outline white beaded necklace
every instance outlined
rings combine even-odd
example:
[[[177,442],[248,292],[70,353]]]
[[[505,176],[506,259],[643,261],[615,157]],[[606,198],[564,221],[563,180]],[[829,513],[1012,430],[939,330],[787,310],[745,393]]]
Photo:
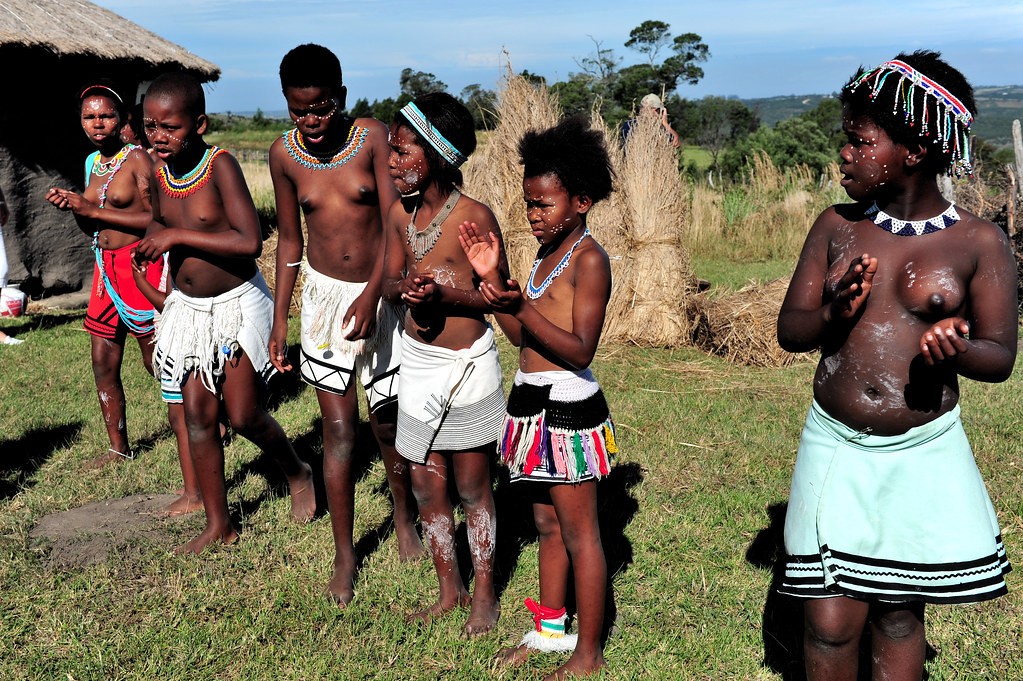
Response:
[[[533,300],[540,298],[553,281],[560,275],[567,266],[575,249],[576,249],[585,237],[590,235],[590,231],[586,228],[581,236],[572,246],[563,257],[559,263],[545,279],[539,287],[536,287],[533,282],[535,274],[539,265],[546,256],[545,254],[535,260],[527,283],[527,288],[526,295]]]
[[[899,236],[917,236],[943,230],[959,221],[960,217],[952,202],[941,214],[925,220],[909,221],[894,218],[878,208],[875,202],[864,214],[871,218],[874,223],[886,231]]]

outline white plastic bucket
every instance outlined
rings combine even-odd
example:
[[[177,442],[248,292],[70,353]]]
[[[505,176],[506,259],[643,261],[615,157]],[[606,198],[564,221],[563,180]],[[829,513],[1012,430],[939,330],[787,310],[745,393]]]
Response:
[[[14,286],[0,289],[0,317],[17,317],[22,315],[26,301],[26,294]]]

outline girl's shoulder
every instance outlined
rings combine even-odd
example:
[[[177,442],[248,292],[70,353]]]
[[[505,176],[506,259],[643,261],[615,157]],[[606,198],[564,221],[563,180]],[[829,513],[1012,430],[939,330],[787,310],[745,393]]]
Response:
[[[467,221],[474,222],[481,224],[487,223],[497,229],[497,221],[491,209],[485,204],[463,193],[452,211],[451,216],[460,222]]]

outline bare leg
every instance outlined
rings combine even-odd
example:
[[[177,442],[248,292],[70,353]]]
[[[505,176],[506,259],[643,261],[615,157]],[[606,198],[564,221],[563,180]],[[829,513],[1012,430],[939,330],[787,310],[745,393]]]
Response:
[[[168,407],[168,417],[178,445],[179,462],[184,480],[184,486],[179,493],[180,497],[156,514],[163,517],[174,517],[198,511],[203,509],[203,504],[197,476],[190,452],[188,440],[188,431],[185,420],[184,405],[171,403]]]
[[[196,538],[177,548],[178,553],[199,553],[208,545],[218,541],[229,544],[238,540],[238,534],[231,521],[228,510],[224,472],[224,458],[222,445],[219,435],[217,418],[219,403],[218,396],[206,390],[198,376],[191,376],[182,386],[189,447],[206,513],[207,525],[203,532]]]
[[[247,355],[243,354],[226,365],[222,389],[228,418],[234,430],[254,443],[264,452],[270,455],[281,468],[289,483],[292,517],[299,522],[309,522],[315,516],[316,508],[315,492],[311,467],[300,459],[280,425],[259,405],[258,396],[257,375]],[[219,424],[215,429],[219,438]],[[205,491],[202,496],[206,501]]]
[[[550,494],[561,530],[562,539],[572,565],[576,594],[578,642],[569,660],[544,681],[550,681],[594,674],[606,666],[600,643],[600,634],[603,622],[607,578],[605,557],[603,552],[597,516],[596,480],[586,482],[551,486]],[[552,565],[552,571],[560,569],[557,565]],[[541,597],[543,597],[543,582],[541,582]]]
[[[552,503],[533,503],[534,520],[539,536],[539,599],[541,604],[549,608],[558,609],[565,607],[569,573],[571,565],[562,537],[561,528]],[[526,660],[535,650],[524,645],[502,649],[498,655],[498,659],[503,665],[514,666]]]
[[[370,412],[370,423],[380,450],[393,502],[393,518],[398,545],[400,561],[416,560],[425,557],[427,553],[415,527],[415,520],[417,512],[411,487],[408,461],[397,452],[394,445],[396,426],[396,405],[379,408],[376,412]]]
[[[92,366],[103,418],[110,444],[106,453],[84,464],[86,468],[99,468],[109,463],[120,461],[129,456],[130,452],[126,424],[125,398],[120,373],[124,350],[123,345],[115,341],[102,338],[91,334],[91,346]]]
[[[868,603],[841,596],[827,599],[810,599],[805,602],[804,651],[806,671],[808,681],[826,680],[831,681],[855,681],[857,677],[859,644],[869,610]]]
[[[327,595],[341,606],[347,605],[354,596],[353,588],[355,565],[353,541],[354,491],[354,480],[352,476],[352,454],[357,426],[359,418],[356,392],[353,388],[344,396],[320,390],[316,392],[323,418],[323,449],[324,453],[323,470],[328,507],[335,546],[334,571],[327,588]]]
[[[873,604],[871,610],[873,678],[891,681],[918,681],[922,678],[926,652],[926,646],[923,603],[909,603],[894,605]]]
[[[420,511],[424,533],[439,581],[439,596],[437,601],[427,609],[410,615],[408,621],[426,622],[433,618],[438,617],[460,605],[469,605],[470,597],[461,578],[455,546],[455,524],[447,492],[448,465],[444,455],[431,451],[425,464],[410,463],[410,473],[414,492]]]
[[[457,452],[452,455],[456,485],[466,516],[469,545],[474,571],[472,606],[465,627],[465,634],[470,637],[490,632],[496,625],[501,611],[494,587],[493,573],[496,537],[496,516],[487,454],[483,452]]]

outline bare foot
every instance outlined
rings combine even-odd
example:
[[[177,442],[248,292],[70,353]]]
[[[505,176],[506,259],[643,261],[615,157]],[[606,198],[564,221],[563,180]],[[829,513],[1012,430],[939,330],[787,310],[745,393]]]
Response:
[[[442,617],[457,607],[464,607],[470,605],[471,599],[467,592],[463,592],[454,602],[446,603],[439,600],[425,610],[414,613],[406,617],[406,623],[411,624],[428,625],[435,619]]]
[[[354,562],[342,559],[335,559],[333,575],[326,588],[326,595],[333,602],[343,608],[347,606],[354,598]]]
[[[574,653],[567,662],[550,675],[545,677],[544,681],[563,681],[567,679],[589,676],[598,673],[602,668],[606,668],[606,662],[599,651],[595,656],[581,656]]]
[[[396,533],[398,541],[399,558],[401,562],[408,562],[417,561],[425,558],[430,555],[425,548],[421,540],[414,527],[415,526],[411,526],[402,530],[396,529]]]
[[[501,649],[495,657],[495,659],[501,667],[514,667],[519,665],[526,661],[533,653],[534,649],[524,645],[514,646]]]
[[[187,495],[182,491],[177,499],[153,515],[160,518],[176,517],[199,511],[204,510],[204,506],[201,498],[197,495]]]
[[[496,626],[501,613],[500,603],[495,599],[490,602],[477,597],[472,600],[469,618],[464,627],[465,636],[470,638],[488,633]]]
[[[239,535],[233,526],[228,526],[228,529],[222,530],[215,528],[207,528],[204,532],[194,539],[176,548],[174,553],[179,554],[188,553],[199,554],[208,546],[218,541],[226,545],[231,545],[237,543],[239,539]]]
[[[312,470],[310,466],[303,462],[303,472],[288,480],[291,499],[291,512],[293,519],[301,523],[308,523],[315,517],[316,509],[315,493]]]
[[[134,454],[128,449],[126,454],[110,448],[102,455],[86,462],[82,465],[84,469],[100,469],[111,463],[123,461],[129,459],[134,459]]]

